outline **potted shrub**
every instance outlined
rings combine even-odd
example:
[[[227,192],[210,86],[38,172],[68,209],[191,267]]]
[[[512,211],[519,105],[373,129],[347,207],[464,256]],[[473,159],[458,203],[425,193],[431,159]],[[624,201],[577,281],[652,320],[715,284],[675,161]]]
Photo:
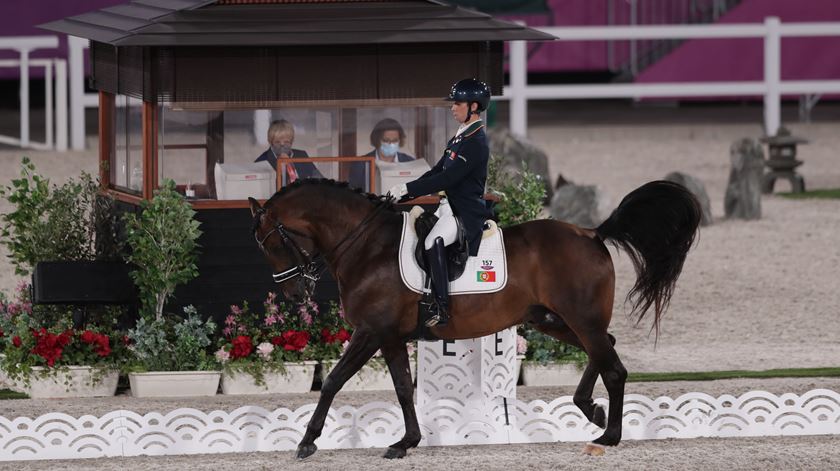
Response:
[[[172,315],[161,319],[140,318],[133,329],[128,330],[129,348],[133,354],[129,367],[129,378],[132,394],[136,397],[159,397],[210,396],[215,395],[219,385],[220,375],[217,363],[209,351],[217,325],[210,319],[202,320],[193,306],[186,306],[184,310],[185,317],[175,320]]]
[[[135,328],[128,331],[135,357],[129,380],[135,397],[213,395],[217,391],[220,374],[213,356],[208,353],[216,327],[212,320],[203,321],[191,306],[184,309],[185,317],[181,319],[171,315],[164,316],[164,307],[178,285],[189,281],[197,276],[197,241],[201,233],[192,208],[175,189],[174,181],[166,180],[151,200],[142,202],[140,215],[125,214],[126,241],[131,251],[126,259],[134,265],[130,275],[137,288],[141,306],[140,317]]]
[[[264,310],[263,314],[252,313],[246,301],[242,307],[234,305],[225,320],[220,347],[216,352],[216,358],[222,365],[222,390],[224,394],[306,393],[311,389],[316,365],[315,356],[315,345],[311,342],[313,319],[307,308],[294,310],[276,302],[276,293],[269,293],[263,304]]]
[[[586,353],[575,347],[560,342],[552,337],[527,327],[521,327],[524,332],[524,337],[527,342],[527,351],[522,365],[523,385],[528,386],[550,386],[577,385],[588,359]]]
[[[72,317],[69,313],[53,324],[44,324],[33,314],[32,305],[28,300],[29,286],[23,283],[18,289],[16,299],[8,302],[0,296],[0,345],[4,353],[0,358],[0,365],[11,387],[34,398],[113,396],[116,390],[119,373],[128,355],[124,336],[108,326],[72,329]]]

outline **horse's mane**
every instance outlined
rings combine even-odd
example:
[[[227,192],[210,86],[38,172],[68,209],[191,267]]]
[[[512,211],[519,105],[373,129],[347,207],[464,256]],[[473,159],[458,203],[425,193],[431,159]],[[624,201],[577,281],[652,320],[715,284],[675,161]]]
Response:
[[[304,186],[324,186],[343,190],[353,194],[357,194],[366,198],[372,204],[376,206],[384,206],[384,208],[393,212],[397,211],[394,204],[394,199],[388,196],[365,192],[362,189],[350,187],[348,182],[322,178],[321,179],[307,178],[299,179],[289,185],[284,187],[269,198],[263,206],[267,206],[284,195]]]

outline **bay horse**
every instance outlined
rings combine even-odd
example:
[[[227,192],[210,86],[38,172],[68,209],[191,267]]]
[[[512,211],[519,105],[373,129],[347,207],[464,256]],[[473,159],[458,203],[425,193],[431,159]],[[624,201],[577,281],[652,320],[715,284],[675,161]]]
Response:
[[[658,337],[660,319],[667,307],[700,222],[701,210],[696,198],[681,185],[665,181],[652,181],[627,194],[606,221],[593,230],[554,220],[536,220],[505,228],[504,244],[508,260],[508,283],[504,289],[490,294],[451,296],[450,306],[451,319],[447,325],[430,329],[437,338],[449,340],[482,337],[525,322],[547,335],[585,350],[589,359],[573,400],[589,421],[606,430],[584,450],[590,454],[601,454],[606,446],[618,445],[622,432],[623,400],[627,373],[614,348],[615,338],[607,332],[613,310],[616,275],[606,241],[628,252],[638,277],[628,296],[638,323],[653,306],[653,327]],[[313,455],[333,399],[342,386],[380,349],[387,363],[404,417],[405,435],[386,450],[384,458],[401,458],[422,440],[413,400],[413,387],[406,344],[411,339],[418,324],[417,308],[420,295],[408,289],[400,278],[398,256],[403,218],[388,197],[366,194],[335,181],[301,179],[273,195],[263,206],[250,197],[254,237],[275,271],[274,277],[286,299],[299,300],[311,295],[319,272],[319,263],[325,263],[338,284],[346,320],[355,328],[347,349],[323,383],[318,403],[296,452],[298,460]],[[607,415],[592,399],[593,387],[600,374],[609,396]]]

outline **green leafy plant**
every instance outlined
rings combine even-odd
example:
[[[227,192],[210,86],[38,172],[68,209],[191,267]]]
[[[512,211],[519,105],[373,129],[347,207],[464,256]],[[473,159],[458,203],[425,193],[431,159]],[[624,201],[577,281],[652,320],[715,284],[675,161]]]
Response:
[[[499,197],[500,201],[496,204],[495,209],[500,227],[505,227],[533,220],[538,218],[542,209],[546,194],[545,186],[540,175],[529,171],[526,163],[522,161],[522,169],[519,175],[509,175],[503,171],[502,158],[494,155],[490,160],[488,167],[488,173],[487,186],[489,191]]]
[[[45,324],[33,314],[28,285],[22,283],[14,300],[0,300],[0,342],[4,355],[0,361],[0,366],[11,379],[29,386],[32,376],[36,374],[44,378],[65,373],[65,379],[70,366],[89,366],[94,370],[90,381],[95,384],[100,381],[105,373],[123,369],[130,355],[128,348],[128,339],[110,323],[74,331],[69,315],[52,324]]]
[[[315,302],[308,302],[295,306],[276,302],[276,293],[269,293],[263,304],[263,314],[252,311],[246,301],[241,307],[234,304],[225,319],[225,323],[216,356],[227,373],[247,373],[254,377],[256,383],[262,385],[267,372],[285,372],[286,363],[337,357],[340,352],[342,342],[349,340],[350,334],[339,315],[340,309],[333,301],[327,313],[322,313],[320,308]]]
[[[153,199],[142,203],[142,210],[139,216],[129,213],[124,216],[127,233],[127,242],[131,250],[127,260],[136,266],[131,275],[138,289],[144,317],[153,315],[156,321],[162,321],[164,305],[178,285],[190,281],[198,275],[197,262],[198,239],[201,233],[198,222],[194,218],[195,213],[190,205],[175,189],[175,183],[171,180],[165,180],[163,186],[155,192]]]
[[[177,320],[170,317],[160,319],[140,318],[133,329],[129,330],[127,335],[133,358],[128,368],[132,371],[204,371],[217,369],[217,362],[208,351],[217,328],[212,319],[202,320],[193,306],[185,306],[184,311],[185,317]]]
[[[575,347],[559,341],[556,339],[527,326],[520,326],[519,331],[527,343],[527,349],[525,355],[525,361],[531,361],[544,365],[550,363],[574,363],[581,369],[588,362],[588,357],[585,352]]]
[[[0,187],[0,197],[6,198],[14,209],[0,217],[1,242],[6,246],[16,274],[24,276],[30,274],[37,261],[114,259],[119,251],[115,229],[115,215],[112,198],[99,192],[100,185],[97,179],[84,171],[78,179],[72,179],[60,186],[50,184],[50,180],[38,175],[34,164],[26,156],[22,160],[20,178],[13,179],[10,186]]]

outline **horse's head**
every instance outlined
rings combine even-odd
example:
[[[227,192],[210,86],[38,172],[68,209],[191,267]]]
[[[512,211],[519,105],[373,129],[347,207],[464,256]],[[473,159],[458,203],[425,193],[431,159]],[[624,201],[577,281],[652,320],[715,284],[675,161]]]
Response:
[[[285,298],[297,302],[310,298],[314,291],[319,269],[313,258],[314,244],[312,236],[292,227],[286,226],[287,221],[281,220],[281,215],[266,203],[264,208],[255,199],[249,198],[250,207],[253,220],[252,230],[257,243],[270,262],[274,269],[273,277],[275,282],[280,285],[280,289]]]

